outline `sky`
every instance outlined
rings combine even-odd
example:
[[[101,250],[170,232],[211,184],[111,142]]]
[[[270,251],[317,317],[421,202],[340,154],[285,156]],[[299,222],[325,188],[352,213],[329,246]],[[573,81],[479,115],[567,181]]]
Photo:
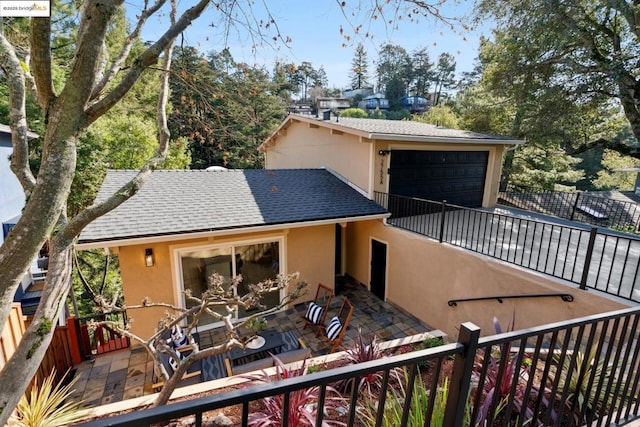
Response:
[[[388,42],[402,46],[410,53],[417,48],[427,47],[432,61],[436,61],[439,54],[445,52],[451,53],[456,59],[458,76],[462,71],[471,71],[477,55],[480,35],[490,33],[487,24],[476,30],[465,30],[459,25],[455,31],[431,18],[421,18],[415,23],[405,18],[392,25],[386,24],[383,19],[371,20],[365,6],[350,10],[350,5],[358,3],[369,4],[374,1],[361,0],[348,2],[343,12],[335,0],[266,0],[255,2],[254,11],[258,20],[267,20],[266,7],[276,23],[267,30],[267,42],[261,42],[259,37],[251,37],[250,32],[246,27],[237,27],[227,32],[218,20],[220,15],[212,6],[184,33],[184,38],[177,42],[197,47],[201,52],[219,51],[228,46],[235,61],[264,67],[270,71],[276,61],[299,64],[303,61],[311,62],[315,69],[324,66],[330,86],[342,89],[350,87],[349,70],[357,43],[362,43],[367,51],[369,62],[369,75],[373,78],[379,47]],[[441,13],[447,16],[463,17],[470,14],[472,2],[464,0],[455,2],[447,2]],[[157,20],[149,22],[148,28],[143,33],[143,40],[155,39],[166,25],[161,25]],[[340,33],[341,25],[346,34],[353,34],[352,27],[363,24],[361,34],[368,31],[371,37],[356,35],[347,41]],[[281,42],[272,43],[271,37],[276,33],[276,24],[281,35],[292,39],[286,46]],[[180,7],[187,8],[190,2],[182,0]],[[254,30],[260,26],[254,23],[249,26]]]

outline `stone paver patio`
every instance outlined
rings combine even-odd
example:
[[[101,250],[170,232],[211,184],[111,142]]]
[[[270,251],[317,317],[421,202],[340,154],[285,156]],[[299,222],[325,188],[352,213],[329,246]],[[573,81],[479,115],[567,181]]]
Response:
[[[76,375],[78,379],[72,399],[84,401],[85,406],[98,406],[153,393],[151,386],[153,381],[153,360],[142,347],[131,348],[99,356],[93,361],[85,361],[76,367]],[[431,329],[412,316],[392,305],[379,299],[361,285],[346,282],[337,285],[337,296],[332,300],[329,316],[338,311],[345,296],[356,306],[343,342],[343,347],[350,347],[360,328],[364,336],[375,334],[384,341],[431,331]],[[292,308],[267,317],[268,326],[277,328],[283,331],[295,331],[298,336],[302,337],[314,356],[327,354],[329,347],[325,342],[315,336],[315,331],[308,328],[303,331],[304,323],[302,316],[307,307],[306,303],[299,303]],[[199,331],[201,348],[207,347],[216,341],[216,330]]]

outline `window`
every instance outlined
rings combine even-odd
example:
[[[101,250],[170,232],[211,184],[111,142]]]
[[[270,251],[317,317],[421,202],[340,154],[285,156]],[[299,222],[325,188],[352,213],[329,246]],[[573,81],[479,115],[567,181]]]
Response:
[[[247,293],[249,285],[268,279],[274,279],[280,272],[280,251],[282,246],[280,241],[266,241],[268,242],[180,249],[178,253],[180,261],[182,289],[190,290],[193,296],[199,297],[209,287],[209,277],[214,273],[220,274],[224,279],[223,286],[229,290],[232,278],[242,275],[243,279],[236,291],[240,295]],[[276,307],[281,297],[278,291],[272,291],[262,298],[262,303],[269,308]],[[240,308],[235,317],[237,319],[251,315],[244,308]],[[200,326],[215,323],[214,317],[201,318]],[[182,295],[184,307],[190,308],[194,303],[185,300],[184,295]],[[224,308],[220,308],[216,311],[222,314],[226,312]]]

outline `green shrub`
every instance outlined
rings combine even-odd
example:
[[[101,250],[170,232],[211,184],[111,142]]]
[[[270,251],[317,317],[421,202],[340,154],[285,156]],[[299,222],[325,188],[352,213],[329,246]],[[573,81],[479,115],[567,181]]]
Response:
[[[367,118],[369,117],[366,111],[363,110],[359,108],[347,108],[349,109],[342,110],[340,113],[340,117],[361,118]]]
[[[443,337],[431,337],[431,336],[426,338],[422,341],[421,345],[421,349],[424,349],[436,347],[446,344]]]

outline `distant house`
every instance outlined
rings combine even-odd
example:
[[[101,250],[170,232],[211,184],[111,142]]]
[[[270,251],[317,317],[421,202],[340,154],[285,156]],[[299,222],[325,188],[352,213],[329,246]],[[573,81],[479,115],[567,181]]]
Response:
[[[327,97],[317,97],[316,100],[317,111],[329,110],[336,111],[347,109],[351,106],[349,99],[345,98]]]
[[[373,94],[374,92],[373,87],[369,87],[365,88],[354,89],[344,90],[341,95],[345,98],[352,99],[358,96],[362,98]]]
[[[384,94],[380,93],[376,93],[371,95],[367,96],[360,102],[359,101],[358,107],[369,112],[376,110],[376,109],[385,110],[389,109],[389,101]]]
[[[409,96],[407,95],[402,98],[403,107],[409,111],[413,114],[417,114],[425,112],[433,105],[430,99],[418,96]]]

